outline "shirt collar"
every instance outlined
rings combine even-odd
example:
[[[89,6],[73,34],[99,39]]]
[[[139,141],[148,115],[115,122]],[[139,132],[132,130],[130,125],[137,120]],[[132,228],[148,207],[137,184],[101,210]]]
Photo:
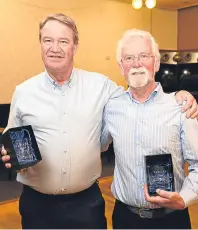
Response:
[[[54,89],[60,89],[65,90],[67,86],[70,88],[74,85],[74,75],[75,67],[74,69],[73,67],[72,72],[70,76],[69,81],[65,81],[63,85],[59,85],[55,80],[50,77],[46,69],[45,70],[45,74],[47,81],[51,86]]]
[[[164,92],[163,93],[163,89],[160,83],[158,82],[156,82],[155,85],[155,89],[153,91],[146,100],[145,102],[150,101],[155,101],[162,96]],[[133,96],[130,91],[130,88],[128,88],[126,92],[129,96],[131,100],[137,103],[141,103],[140,102],[134,99]]]

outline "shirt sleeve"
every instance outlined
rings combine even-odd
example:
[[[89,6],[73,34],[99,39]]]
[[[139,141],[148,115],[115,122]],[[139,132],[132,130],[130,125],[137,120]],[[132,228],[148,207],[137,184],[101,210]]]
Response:
[[[108,128],[108,105],[106,105],[103,112],[102,128],[101,133],[101,152],[103,152],[107,150],[109,146],[112,141],[112,138]]]
[[[18,107],[17,107],[19,95],[17,89],[18,88],[16,88],[13,94],[10,107],[10,112],[9,114],[8,123],[4,131],[4,132],[9,129],[15,127],[22,126],[22,122],[20,118]]]
[[[189,173],[187,177],[185,179],[181,189],[180,194],[184,201],[186,207],[198,201],[198,139],[197,141],[198,133],[198,123],[197,119],[187,119],[183,113],[182,115],[183,121],[181,125],[181,139],[182,149],[184,160],[188,162],[189,166],[188,169]]]
[[[106,84],[106,89],[108,100],[111,99],[115,98],[125,93],[124,88],[121,86],[119,86],[114,82],[108,78]]]
[[[102,127],[101,132],[101,140],[100,138],[101,144],[101,152],[103,152],[107,150],[112,141],[112,138],[108,128],[108,115],[109,111],[108,110],[110,109],[109,105],[109,101],[125,93],[123,86],[119,86],[114,82],[108,78],[107,79],[105,89],[107,98],[106,99],[106,104],[103,111]]]

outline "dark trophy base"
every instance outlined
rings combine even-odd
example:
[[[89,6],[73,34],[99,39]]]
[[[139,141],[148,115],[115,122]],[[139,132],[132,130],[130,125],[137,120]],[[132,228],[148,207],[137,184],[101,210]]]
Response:
[[[6,150],[10,156],[10,161],[9,161],[16,170],[20,170],[34,165],[38,163],[38,162],[42,160],[41,156],[31,125],[27,125],[29,126],[24,126],[20,127],[12,128],[6,131],[1,137],[1,142]]]
[[[171,192],[175,190],[174,181],[173,167],[171,154],[164,154],[160,155],[157,155],[145,156],[146,164],[146,171],[147,177],[148,191],[151,196],[157,196],[156,189],[161,189],[167,191],[171,191]]]

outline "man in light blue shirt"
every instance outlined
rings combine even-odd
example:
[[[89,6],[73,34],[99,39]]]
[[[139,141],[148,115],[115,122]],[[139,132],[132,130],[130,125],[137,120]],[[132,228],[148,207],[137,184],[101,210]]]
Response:
[[[110,100],[106,106],[104,112],[104,123],[101,140],[103,151],[107,148],[109,143],[113,140],[115,156],[115,164],[114,177],[112,185],[112,192],[116,199],[113,215],[113,228],[125,229],[126,228],[134,229],[161,228],[184,229],[190,229],[190,221],[187,207],[192,204],[198,201],[198,124],[197,119],[187,119],[181,111],[181,105],[178,105],[170,94],[165,94],[160,84],[155,82],[155,72],[159,71],[160,61],[160,56],[157,44],[152,36],[148,32],[137,30],[132,30],[126,32],[118,43],[117,58],[122,73],[125,77],[129,87],[126,93]],[[150,155],[159,155],[161,154],[171,154],[173,163],[174,178],[175,186],[175,192],[169,192],[157,189],[157,197],[148,195],[145,161],[145,156]],[[184,161],[189,162],[189,175],[185,178],[184,167]]]

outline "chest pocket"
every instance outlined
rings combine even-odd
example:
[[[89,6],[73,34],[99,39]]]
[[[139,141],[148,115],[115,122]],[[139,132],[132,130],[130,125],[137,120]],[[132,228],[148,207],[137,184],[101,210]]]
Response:
[[[34,128],[36,130],[42,130],[47,128],[51,128],[58,125],[59,123],[59,114],[56,110],[52,109],[49,107],[44,107],[43,105],[43,109],[35,106],[33,107],[28,108],[21,113],[21,117],[22,123],[23,125],[27,125],[31,124]]]
[[[180,127],[176,125],[171,125],[167,126],[165,125],[163,126],[152,128],[152,130],[149,134],[148,141],[148,149],[150,153],[159,154],[167,153],[171,153],[177,149],[180,148]]]

